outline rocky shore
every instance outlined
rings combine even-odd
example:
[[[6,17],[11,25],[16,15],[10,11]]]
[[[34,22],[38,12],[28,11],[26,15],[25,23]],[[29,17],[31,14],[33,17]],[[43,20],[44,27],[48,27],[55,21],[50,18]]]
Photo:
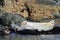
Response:
[[[28,20],[39,21],[46,18],[49,19],[54,19],[56,17],[52,14],[60,14],[60,6],[55,5],[53,1],[54,0],[44,0],[46,1],[42,0],[1,0],[1,5],[0,3],[1,7],[2,5],[1,10],[5,10],[6,12],[14,14],[14,13],[17,14],[21,15],[25,18],[30,19]],[[42,3],[42,1],[43,1],[43,2]]]
[[[5,32],[9,30],[10,30],[11,26],[11,22],[14,22],[15,24],[20,26],[22,22],[26,20],[25,18],[20,15],[16,14],[13,14],[2,11],[0,11],[0,31],[5,31]]]
[[[22,30],[22,31],[15,31],[15,30],[11,29],[11,22],[14,22],[14,24],[15,24],[17,25],[20,26],[23,21],[30,21],[24,18],[22,15],[19,15],[14,13],[9,13],[4,11],[0,11],[0,34],[2,34],[3,32],[5,35],[6,33],[4,33],[4,32],[7,32],[8,33],[10,31],[10,32],[15,32],[20,34],[31,34],[34,35],[34,34],[60,34],[60,31],[59,30],[60,30],[60,27],[57,26],[57,27],[54,28],[54,29],[46,32],[45,31],[39,32],[37,30]],[[57,24],[60,24],[60,21],[59,20],[54,19],[56,23],[54,24],[57,25]],[[49,19],[46,20],[44,21],[43,19],[41,22],[46,22],[49,21]],[[51,19],[50,19],[51,20]]]
[[[2,26],[0,28],[1,28],[1,32],[2,30],[4,31],[5,30],[7,29],[7,30],[10,30],[10,27],[11,27],[11,22],[13,21],[16,24],[20,26],[21,25],[21,22],[25,21],[25,20],[28,20],[28,21],[33,21],[33,22],[44,22],[45,21],[45,22],[54,19],[56,21],[56,24],[60,24],[60,21],[56,21],[56,18],[58,18],[60,20],[60,16],[59,16],[60,15],[60,6],[58,6],[53,4],[53,1],[49,1],[47,2],[47,0],[42,3],[41,3],[42,2],[41,0],[39,1],[39,0],[0,0],[0,2],[1,4],[0,4],[0,25]],[[8,28],[6,28],[6,25]],[[47,3],[46,3],[47,2]],[[58,32],[59,32],[59,31]]]

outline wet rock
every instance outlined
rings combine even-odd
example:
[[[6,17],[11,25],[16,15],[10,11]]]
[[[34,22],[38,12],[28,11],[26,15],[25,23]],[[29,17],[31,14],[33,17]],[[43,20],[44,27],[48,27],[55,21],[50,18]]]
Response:
[[[0,26],[0,35],[10,34],[7,32],[10,32],[9,27],[1,25]]]
[[[56,17],[54,18],[60,18],[60,14],[52,14]]]

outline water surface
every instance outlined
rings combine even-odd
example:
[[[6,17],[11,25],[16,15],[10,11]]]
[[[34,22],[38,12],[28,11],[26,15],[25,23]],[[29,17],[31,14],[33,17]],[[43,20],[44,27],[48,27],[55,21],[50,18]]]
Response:
[[[57,35],[17,35],[13,33],[13,34],[2,36],[0,36],[0,40],[60,40],[60,35],[59,34]]]

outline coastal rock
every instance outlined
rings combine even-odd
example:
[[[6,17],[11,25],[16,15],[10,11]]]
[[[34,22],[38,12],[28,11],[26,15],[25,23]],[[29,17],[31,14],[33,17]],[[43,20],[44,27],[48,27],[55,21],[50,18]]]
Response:
[[[13,22],[18,25],[22,24],[20,23],[26,20],[25,18],[20,15],[16,14],[13,14],[2,11],[1,13],[0,11],[0,24],[5,26],[9,26],[11,23],[12,22]]]
[[[46,2],[44,1],[44,3],[41,3],[39,0],[4,0],[4,6],[3,6],[3,10],[5,10],[6,12],[8,12],[8,13],[16,13],[16,14],[22,15],[25,18],[29,19],[29,20],[33,20],[33,21],[39,21],[43,19],[49,18],[48,19],[54,19],[55,18],[54,15],[51,14],[59,14],[60,12],[59,11],[60,11],[60,6],[56,6],[56,5],[55,6],[49,3],[53,3],[53,1],[48,1],[49,5],[47,5],[45,4]],[[47,1],[47,0],[46,0]],[[39,2],[38,1],[39,1]],[[39,2],[40,2],[40,3]]]

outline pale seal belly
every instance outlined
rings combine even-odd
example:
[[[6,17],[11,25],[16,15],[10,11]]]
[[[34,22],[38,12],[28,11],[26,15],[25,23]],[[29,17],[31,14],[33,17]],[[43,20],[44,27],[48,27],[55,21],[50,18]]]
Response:
[[[32,22],[24,21],[22,22],[20,27],[18,27],[18,25],[14,27],[19,29],[16,30],[20,31],[19,30],[29,29],[27,30],[36,30],[37,29],[39,31],[43,31],[41,30],[46,31],[48,31],[54,28],[55,21],[53,20],[49,21],[51,22],[44,23]],[[14,24],[13,23],[13,25],[14,25]],[[12,25],[11,24],[11,26],[12,26]]]

